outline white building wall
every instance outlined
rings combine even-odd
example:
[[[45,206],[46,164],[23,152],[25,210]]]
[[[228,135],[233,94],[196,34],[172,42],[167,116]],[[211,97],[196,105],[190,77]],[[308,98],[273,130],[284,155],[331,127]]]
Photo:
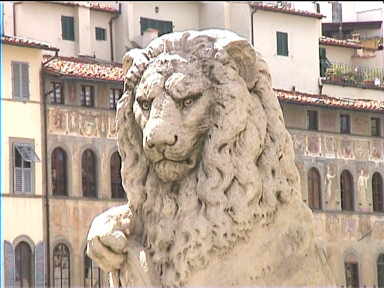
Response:
[[[105,60],[110,61],[111,59],[110,36],[110,29],[109,22],[113,15],[112,13],[108,13],[97,11],[91,10],[91,18],[90,16],[91,22],[90,28],[91,48],[91,54],[96,56],[96,58]],[[106,33],[106,40],[96,40],[96,33],[95,31],[96,27],[105,29]],[[114,33],[113,37],[118,39],[120,35],[115,33]]]
[[[259,10],[254,15],[254,44],[256,48],[265,58],[269,65],[272,76],[272,84],[274,88],[291,90],[294,85],[297,91],[312,93],[319,93],[318,83],[320,75],[319,68],[319,40],[321,28],[321,24],[320,19]],[[281,56],[277,55],[277,47],[276,31],[288,33],[288,44],[289,56]]]

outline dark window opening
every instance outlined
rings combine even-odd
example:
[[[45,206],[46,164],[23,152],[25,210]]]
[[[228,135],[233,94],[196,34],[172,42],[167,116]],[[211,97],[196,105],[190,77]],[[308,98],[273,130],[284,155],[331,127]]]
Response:
[[[384,288],[384,254],[380,254],[377,260],[377,270],[378,284],[378,288]]]
[[[94,107],[94,97],[95,99],[94,91],[94,87],[92,86],[88,86],[84,85],[82,86],[81,87],[81,93],[80,97],[81,105],[87,107]]]
[[[16,270],[15,277],[15,287],[23,288],[26,287],[33,287],[33,281],[32,283],[33,275],[33,258],[32,251],[30,247],[27,243],[23,241],[18,244],[15,249],[15,266]]]
[[[381,127],[380,118],[371,118],[371,136],[378,136],[376,137],[380,136],[381,132],[380,134]]]
[[[307,111],[307,119],[308,129],[311,130],[318,130],[318,112],[316,111]]]
[[[111,184],[112,198],[115,199],[124,199],[126,196],[124,189],[122,185],[121,170],[121,160],[120,156],[118,152],[116,152],[112,154],[111,161]]]
[[[354,194],[353,184],[353,180],[352,176],[349,171],[345,170],[341,173],[340,183],[341,187],[341,209],[344,210],[349,211],[353,211],[354,209],[354,197],[353,192]]]
[[[106,40],[106,29],[97,27],[95,29],[96,36],[96,40]]]
[[[344,114],[340,115],[340,133],[345,134],[350,134],[350,116],[348,115],[342,115]]]
[[[384,212],[383,201],[383,183],[382,178],[380,174],[376,172],[376,173],[373,174],[372,179],[372,195],[373,207],[373,211],[378,212]]]
[[[54,287],[56,287],[65,288],[70,287],[70,254],[69,249],[66,245],[62,244],[59,244],[54,248],[53,253],[53,263],[54,283]]]
[[[66,16],[61,16],[62,32],[62,38],[63,40],[67,40],[74,41],[74,17]]]
[[[276,32],[277,46],[277,55],[286,56],[288,56],[288,33],[282,32]]]
[[[107,274],[102,271],[95,262],[90,259],[85,252],[84,259],[84,287],[89,288],[96,288],[109,287],[107,279]]]
[[[358,263],[354,262],[345,262],[345,269],[346,287],[349,288],[358,288],[359,286],[359,278]]]
[[[51,165],[52,183],[52,194],[54,195],[67,196],[67,189],[66,191],[67,183],[66,174],[67,166],[66,168],[67,162],[67,158],[66,154],[64,150],[60,148],[56,148],[52,153]]]
[[[310,208],[312,209],[316,209],[320,210],[321,208],[321,182],[320,175],[317,169],[313,167],[309,170],[308,175],[308,203]]]
[[[97,193],[96,188],[97,187],[96,180],[96,158],[94,154],[91,150],[87,149],[89,150],[84,151],[82,157],[82,182],[83,196],[86,197],[91,197],[95,198],[97,197]]]

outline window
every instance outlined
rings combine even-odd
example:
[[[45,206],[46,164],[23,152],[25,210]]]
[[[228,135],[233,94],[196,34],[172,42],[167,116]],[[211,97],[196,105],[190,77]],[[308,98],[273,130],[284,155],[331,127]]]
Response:
[[[358,288],[359,286],[359,275],[358,262],[355,256],[354,255],[350,255],[346,257],[344,264],[345,268],[345,272],[346,286],[348,288]]]
[[[82,157],[82,182],[83,196],[86,197],[97,197],[96,184],[96,158],[93,152],[89,149],[85,151],[84,150]]]
[[[349,171],[345,170],[341,173],[340,185],[341,183],[341,208],[342,210],[353,211],[354,207],[353,186],[353,180],[352,176]]]
[[[51,88],[50,93],[51,99],[50,103],[53,104],[64,104],[63,90],[63,86],[61,82],[51,82]]]
[[[15,99],[24,100],[28,100],[29,98],[29,63],[17,62],[12,61],[11,65],[12,81],[12,98]]]
[[[65,16],[61,16],[62,32],[62,39],[65,40],[69,40],[74,41],[74,17]]]
[[[321,209],[321,182],[320,175],[317,169],[313,167],[309,170],[308,175],[308,203],[310,208],[313,209]]]
[[[120,156],[118,152],[114,152],[112,155],[111,160],[111,169],[110,167],[111,173],[111,184],[112,198],[123,199],[126,195],[124,189],[122,185],[121,170],[121,160]]]
[[[95,287],[99,288],[104,287],[109,287],[108,283],[107,282],[107,274],[102,271],[97,265],[95,262],[93,262],[84,252],[84,287],[90,287],[94,288]]]
[[[316,111],[307,111],[307,121],[308,129],[311,130],[318,130],[318,112]]]
[[[340,133],[346,134],[350,134],[350,116],[348,115],[340,115]]]
[[[90,107],[94,107],[94,87],[92,86],[88,86],[84,85],[82,86],[81,87],[81,93],[80,98],[82,107],[83,106]]]
[[[384,212],[383,201],[383,183],[382,178],[380,174],[376,172],[376,173],[373,174],[372,179],[372,189],[373,211],[378,212]]]
[[[111,109],[115,110],[117,106],[117,101],[119,100],[123,93],[123,90],[121,89],[111,88],[110,91],[110,109]]]
[[[140,17],[141,33],[142,36],[146,30],[150,28],[154,29],[158,31],[158,36],[173,32],[173,23],[170,21],[164,21]]]
[[[106,29],[97,27],[95,29],[96,36],[96,40],[106,40]]]
[[[33,259],[32,250],[30,246],[27,242],[22,241],[16,246],[15,251],[15,266],[16,270],[15,281],[15,287],[23,288],[26,287],[33,287]]]
[[[58,147],[53,150],[51,160],[52,183],[52,194],[54,195],[67,196],[67,192],[66,187],[67,186],[66,171],[67,167],[66,166],[67,158],[66,154],[64,150]]]
[[[371,118],[371,136],[380,136],[381,132],[380,134],[381,127],[380,122],[380,118]]]
[[[63,288],[70,287],[70,254],[69,249],[66,245],[61,243],[56,246],[55,247],[53,251],[53,261],[54,287],[58,287]]]
[[[377,270],[378,284],[378,288],[384,288],[384,254],[380,254],[377,260]]]
[[[286,56],[288,56],[288,34],[284,32],[276,32],[277,46],[277,55]]]
[[[40,161],[38,157],[35,152],[32,144],[18,143],[13,144],[14,168],[14,193],[32,193],[33,177],[33,162],[36,162]]]

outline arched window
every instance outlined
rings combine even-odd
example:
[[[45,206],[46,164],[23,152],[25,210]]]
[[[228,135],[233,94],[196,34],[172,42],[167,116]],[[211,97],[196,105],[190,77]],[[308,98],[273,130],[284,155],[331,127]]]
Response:
[[[52,153],[51,165],[52,169],[52,194],[54,195],[67,196],[67,181],[66,177],[67,173],[66,174],[67,166],[67,159],[66,152],[62,149],[59,147],[54,149]]]
[[[317,169],[313,167],[308,172],[308,203],[310,208],[313,209],[321,209],[321,182],[320,175]]]
[[[121,170],[121,160],[120,156],[118,152],[114,152],[111,157],[110,165],[111,179],[111,184],[112,198],[116,198],[120,199],[125,198],[125,192],[122,185]]]
[[[87,150],[83,152],[82,159],[82,182],[83,196],[86,197],[97,197],[96,184],[96,158],[94,153],[89,149],[87,149]]]
[[[354,209],[354,197],[353,180],[352,176],[349,171],[345,170],[341,173],[340,183],[341,187],[341,208],[342,210],[353,211]]]
[[[376,212],[382,212],[384,211],[383,202],[383,183],[382,178],[380,174],[376,172],[376,173],[373,174],[372,179],[372,194],[373,206],[373,210]]]
[[[359,286],[359,274],[358,263],[357,259],[354,255],[350,255],[345,258],[344,264],[345,266],[345,271],[346,287],[349,288],[358,288]]]
[[[107,274],[100,269],[95,262],[94,262],[88,257],[86,253],[84,253],[84,287],[95,287],[99,288],[104,287],[109,287],[107,279]]]
[[[28,287],[32,287],[33,283],[33,259],[32,250],[29,244],[23,241],[16,246],[15,251],[15,266],[16,270],[15,277],[15,286],[21,288]]]
[[[65,244],[59,243],[61,244],[56,245],[53,251],[53,263],[54,283],[54,287],[59,287],[61,288],[70,287],[70,254],[69,249]]]
[[[384,254],[380,254],[377,260],[377,270],[378,284],[378,288],[384,288]]]

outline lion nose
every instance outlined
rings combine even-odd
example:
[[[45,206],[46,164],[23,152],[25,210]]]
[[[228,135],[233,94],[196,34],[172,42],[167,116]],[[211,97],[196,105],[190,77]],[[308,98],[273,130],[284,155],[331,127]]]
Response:
[[[162,134],[164,135],[160,135],[153,137],[148,137],[146,138],[147,146],[151,149],[156,147],[157,150],[159,150],[159,152],[164,152],[164,149],[166,149],[166,147],[175,145],[176,144],[178,140],[178,137],[179,136],[166,133]]]

